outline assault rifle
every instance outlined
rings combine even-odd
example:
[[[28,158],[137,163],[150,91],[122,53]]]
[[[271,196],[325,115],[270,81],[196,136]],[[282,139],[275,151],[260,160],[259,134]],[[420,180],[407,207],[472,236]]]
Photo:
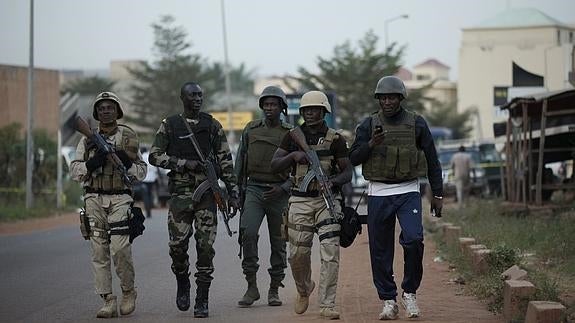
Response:
[[[207,179],[197,187],[192,196],[193,201],[199,202],[204,193],[209,189],[211,189],[214,199],[218,208],[222,214],[227,233],[231,237],[236,232],[231,230],[229,224],[230,216],[227,203],[224,199],[224,193],[218,182],[218,178],[213,164],[211,160],[206,159],[193,132],[184,117],[182,117],[183,121],[186,126],[189,133],[187,135],[178,137],[184,139],[188,138],[191,142],[196,152],[199,157],[205,172]]]
[[[75,121],[75,129],[84,135],[96,146],[98,150],[106,153],[108,162],[111,162],[115,169],[116,169],[121,173],[123,182],[126,186],[131,187],[133,183],[128,175],[127,170],[124,165],[115,152],[115,148],[106,141],[102,136],[102,135],[95,130],[92,130],[87,122],[78,116]]]
[[[298,191],[303,193],[306,192],[311,181],[315,178],[318,182],[323,197],[331,217],[337,221],[341,220],[342,216],[335,212],[335,198],[329,184],[329,178],[324,172],[322,168],[316,151],[310,148],[306,141],[305,136],[299,127],[296,127],[289,131],[290,136],[294,141],[306,154],[307,159],[310,163],[310,170],[304,177],[301,183],[298,187]]]

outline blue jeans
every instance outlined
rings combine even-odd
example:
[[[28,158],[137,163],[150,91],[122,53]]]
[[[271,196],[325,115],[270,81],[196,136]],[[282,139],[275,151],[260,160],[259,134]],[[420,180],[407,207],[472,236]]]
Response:
[[[394,280],[393,268],[395,237],[396,216],[399,221],[401,229],[400,242],[404,251],[404,274],[401,287],[405,293],[416,293],[421,281],[423,273],[423,264],[422,266],[424,248],[423,240],[422,211],[421,197],[418,191],[389,196],[368,196],[368,216],[367,220],[372,271],[374,284],[381,300],[395,300],[397,296],[397,287]]]

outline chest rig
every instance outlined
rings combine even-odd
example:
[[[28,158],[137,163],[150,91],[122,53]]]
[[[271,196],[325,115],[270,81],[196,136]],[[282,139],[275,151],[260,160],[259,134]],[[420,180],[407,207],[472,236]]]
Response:
[[[319,139],[318,143],[310,145],[309,146],[312,150],[316,151],[322,170],[329,176],[336,174],[338,170],[335,158],[330,149],[331,145],[339,136],[335,130],[328,128],[326,135]],[[305,164],[297,164],[294,180],[296,188],[301,185],[309,170],[309,166]],[[307,187],[307,192],[317,192],[320,188],[315,177]]]
[[[271,128],[266,126],[263,119],[248,124],[249,131],[247,137],[248,150],[247,157],[247,173],[249,178],[259,182],[272,183],[283,182],[289,177],[289,169],[283,172],[275,173],[271,171],[271,161],[273,156],[281,141],[291,128],[289,124],[283,123],[277,127]]]
[[[174,115],[166,118],[167,127],[167,131],[169,139],[169,144],[166,150],[167,154],[181,159],[196,160],[200,159],[192,144],[188,138],[180,138],[189,134],[187,127],[184,123],[184,119],[179,115]],[[210,154],[211,142],[212,138],[211,133],[211,129],[213,124],[211,115],[201,112],[200,111],[198,124],[191,126],[191,128],[199,144],[201,150],[207,159]]]

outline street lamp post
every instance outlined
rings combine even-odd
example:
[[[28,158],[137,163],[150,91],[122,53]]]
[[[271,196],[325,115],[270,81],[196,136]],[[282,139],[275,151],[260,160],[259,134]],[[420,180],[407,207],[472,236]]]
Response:
[[[221,6],[222,28],[223,34],[224,56],[224,66],[225,88],[226,102],[227,106],[228,120],[228,141],[231,145],[235,143],[235,133],[234,133],[232,116],[233,116],[232,110],[231,97],[231,90],[230,69],[228,57],[227,37],[226,24],[225,11],[225,7],[224,0],[221,0]]]
[[[394,21],[401,19],[407,19],[409,16],[407,14],[403,14],[398,16],[390,18],[384,21],[384,28],[385,44],[385,48],[387,49],[389,45],[388,28],[388,24]]]

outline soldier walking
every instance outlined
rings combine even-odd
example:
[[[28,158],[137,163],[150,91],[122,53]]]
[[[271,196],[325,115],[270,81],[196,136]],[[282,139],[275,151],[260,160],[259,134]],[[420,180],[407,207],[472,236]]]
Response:
[[[169,204],[168,223],[170,255],[172,259],[172,270],[176,277],[177,283],[176,303],[179,310],[186,311],[190,308],[190,291],[188,246],[190,237],[194,234],[197,256],[195,277],[197,286],[194,310],[194,317],[208,317],[208,295],[214,269],[213,260],[215,253],[213,246],[217,230],[216,204],[212,192],[208,191],[197,201],[193,200],[194,193],[198,186],[207,179],[199,153],[190,141],[191,132],[199,144],[201,154],[219,170],[218,176],[225,183],[229,198],[232,217],[239,207],[238,190],[233,172],[232,158],[225,134],[220,123],[209,114],[200,111],[203,103],[203,91],[198,83],[189,82],[182,85],[180,98],[183,104],[183,113],[170,116],[163,120],[156,134],[150,153],[149,161],[153,165],[170,170],[168,175],[171,198]]]
[[[262,92],[259,98],[259,106],[263,111],[265,118],[249,122],[243,131],[234,170],[237,175],[243,202],[240,224],[240,247],[243,252],[242,268],[248,284],[247,290],[242,298],[237,304],[241,307],[249,307],[260,298],[256,275],[259,268],[258,261],[258,248],[259,230],[264,217],[267,219],[269,238],[271,246],[270,266],[268,270],[271,280],[268,295],[268,306],[280,306],[282,303],[279,297],[278,289],[283,286],[282,282],[285,276],[286,260],[286,244],[281,235],[282,212],[287,206],[291,181],[289,177],[289,169],[279,172],[272,172],[270,166],[271,160],[283,137],[288,133],[292,126],[281,121],[280,113],[287,114],[287,101],[285,93],[279,88],[274,86],[268,86]]]
[[[306,188],[301,188],[311,167],[307,155],[288,133],[275,153],[271,165],[272,171],[280,171],[291,168],[294,176],[294,184],[289,201],[288,227],[289,245],[289,261],[297,289],[297,293],[294,310],[297,314],[303,314],[308,308],[310,295],[314,289],[316,283],[311,280],[311,250],[314,234],[319,234],[321,265],[320,271],[319,292],[320,316],[330,319],[339,319],[339,314],[335,307],[336,292],[339,267],[339,237],[340,225],[338,220],[331,215],[317,179],[313,179]],[[301,99],[300,114],[305,121],[300,127],[293,130],[301,130],[310,149],[316,151],[323,172],[329,176],[328,187],[339,202],[333,204],[331,212],[341,218],[341,186],[350,181],[352,174],[352,167],[348,157],[348,150],[345,139],[333,129],[329,128],[323,119],[326,113],[331,113],[331,107],[325,94],[319,91],[311,91],[304,94]]]
[[[82,224],[84,229],[83,234],[85,239],[89,239],[92,252],[92,262],[96,293],[100,295],[104,301],[104,305],[97,313],[98,318],[118,317],[117,299],[112,292],[112,281],[111,260],[113,260],[116,273],[119,278],[123,296],[120,307],[120,314],[127,315],[135,311],[136,292],[134,280],[134,269],[131,250],[131,242],[128,225],[128,221],[131,217],[132,187],[123,180],[124,174],[109,161],[108,153],[98,149],[92,139],[83,136],[77,147],[74,161],[70,165],[72,178],[82,184],[85,192],[84,197],[86,222]],[[117,123],[117,119],[122,119],[123,113],[119,99],[113,92],[102,92],[97,96],[93,105],[93,118],[99,122],[98,132],[115,151],[117,156],[125,168],[130,179],[141,180],[146,176],[147,167],[139,152],[139,143],[137,135],[131,128]]]

